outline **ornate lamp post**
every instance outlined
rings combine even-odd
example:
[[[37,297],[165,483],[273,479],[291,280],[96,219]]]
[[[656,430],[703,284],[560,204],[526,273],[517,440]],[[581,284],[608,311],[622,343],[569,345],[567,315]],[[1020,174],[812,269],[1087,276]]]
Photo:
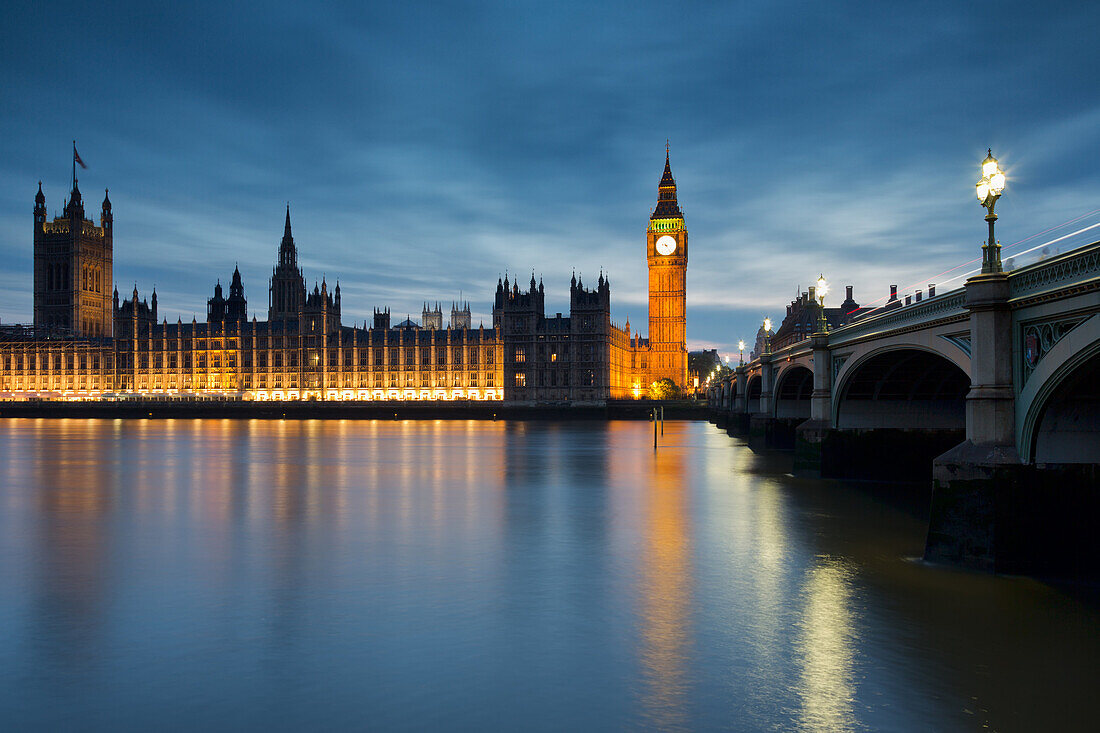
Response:
[[[744,340],[738,340],[739,358],[739,365],[744,365],[743,354],[745,344]]]
[[[983,255],[982,274],[1003,272],[1000,255],[1000,246],[994,235],[994,224],[997,218],[994,212],[995,203],[1004,190],[1006,182],[1005,174],[1001,170],[996,159],[992,155],[990,148],[988,154],[981,166],[982,176],[976,184],[976,193],[979,203],[988,210],[985,219],[988,223],[989,235],[988,242],[982,245]]]
[[[821,273],[816,283],[816,288],[815,292],[819,300],[819,308],[816,333],[825,333],[828,329],[827,321],[825,316],[824,303],[825,296],[828,292],[828,286],[827,282]]]
[[[770,341],[772,326],[771,318],[766,316],[763,322],[764,335],[763,354],[771,354],[771,345]]]

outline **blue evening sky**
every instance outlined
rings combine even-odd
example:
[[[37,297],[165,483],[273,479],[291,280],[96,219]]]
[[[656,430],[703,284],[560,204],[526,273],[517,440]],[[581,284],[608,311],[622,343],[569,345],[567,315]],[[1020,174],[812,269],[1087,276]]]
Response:
[[[115,279],[121,291],[157,289],[163,315],[202,318],[214,283],[240,265],[251,310],[263,319],[287,201],[309,287],[323,276],[342,285],[345,323],[364,320],[377,305],[417,317],[423,300],[470,299],[477,320],[487,321],[498,275],[544,276],[549,311],[568,311],[568,281],[573,268],[593,285],[601,267],[610,272],[614,320],[646,331],[645,224],[656,197],[667,137],[690,234],[688,344],[732,351],[738,337],[751,338],[763,315],[781,316],[787,301],[824,271],[838,296],[849,283],[862,303],[884,296],[892,282],[907,291],[976,256],[986,228],[972,189],[988,146],[1010,172],[1009,189],[998,205],[998,236],[1007,245],[1086,214],[1047,239],[1100,221],[1100,3],[960,3],[720,2],[303,3],[7,3],[0,75],[0,322],[31,321],[32,199],[41,178],[51,216],[60,209],[69,186],[71,139],[90,168],[79,173],[86,206],[97,218],[104,187],[110,187],[115,216]],[[1068,242],[1100,239],[1098,228]]]

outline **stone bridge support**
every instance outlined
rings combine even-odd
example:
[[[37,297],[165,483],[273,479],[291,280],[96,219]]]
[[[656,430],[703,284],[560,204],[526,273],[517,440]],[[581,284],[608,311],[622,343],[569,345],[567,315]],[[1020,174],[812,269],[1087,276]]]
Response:
[[[727,433],[731,435],[744,435],[748,434],[749,420],[747,391],[748,369],[744,364],[740,364],[734,371],[733,393],[727,427]]]
[[[1012,360],[1014,352],[1009,280],[1006,273],[990,273],[973,277],[965,284],[967,308],[970,312],[971,364],[971,387],[966,399],[966,441],[938,457],[933,463],[933,499],[925,556],[929,561],[944,561],[991,571],[1017,571],[1029,540],[1019,521],[1025,497],[1038,498],[1025,485],[1027,472],[1020,459],[1015,440],[1015,407]]]
[[[775,366],[771,352],[760,355],[760,392],[757,411],[748,414],[748,440],[750,447],[759,448],[769,448],[775,446],[774,389]]]
[[[822,446],[828,432],[832,427],[832,389],[831,356],[829,348],[829,338],[825,332],[812,335],[813,363],[813,391],[811,397],[811,412],[810,419],[800,424],[796,430],[794,469],[796,475],[820,477],[822,461]]]

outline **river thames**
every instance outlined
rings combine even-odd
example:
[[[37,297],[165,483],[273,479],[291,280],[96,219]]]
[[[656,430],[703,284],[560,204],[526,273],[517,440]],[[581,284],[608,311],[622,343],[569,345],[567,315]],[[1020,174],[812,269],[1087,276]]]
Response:
[[[981,575],[924,565],[925,502],[912,491],[792,478],[788,453],[757,454],[707,423],[669,421],[659,451],[652,449],[652,426],[645,422],[6,420],[0,422],[0,726],[11,730],[118,729],[667,730],[1059,730],[1092,728],[1092,701],[1100,679],[1100,615],[1094,593],[1018,578]]]

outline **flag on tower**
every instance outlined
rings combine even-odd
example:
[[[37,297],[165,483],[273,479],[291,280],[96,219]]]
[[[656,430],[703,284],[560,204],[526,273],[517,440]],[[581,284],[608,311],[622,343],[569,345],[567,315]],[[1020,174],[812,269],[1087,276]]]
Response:
[[[80,157],[75,146],[75,142],[74,140],[73,149],[74,162],[80,165],[82,169],[86,169],[87,167],[86,165]]]

